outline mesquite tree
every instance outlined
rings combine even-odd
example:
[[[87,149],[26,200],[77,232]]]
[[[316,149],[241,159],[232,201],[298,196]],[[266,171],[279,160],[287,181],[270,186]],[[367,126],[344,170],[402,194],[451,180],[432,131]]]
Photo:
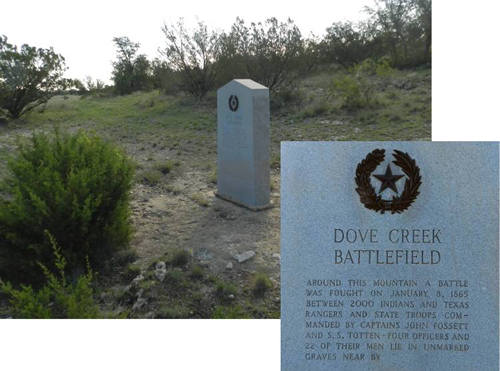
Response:
[[[215,62],[219,54],[219,35],[213,31],[209,31],[206,25],[202,22],[198,23],[197,28],[190,32],[185,28],[182,18],[176,25],[164,25],[163,30],[166,41],[166,46],[161,52],[166,59],[167,64],[172,70],[177,72],[180,78],[179,84],[181,89],[186,91],[197,98],[202,99],[215,85],[217,73],[217,66]]]
[[[7,113],[11,118],[17,118],[41,104],[45,103],[54,95],[68,87],[70,81],[62,77],[65,70],[65,61],[63,56],[54,52],[52,48],[47,49],[32,47],[24,43],[20,48],[7,42],[7,36],[0,36],[0,109]]]

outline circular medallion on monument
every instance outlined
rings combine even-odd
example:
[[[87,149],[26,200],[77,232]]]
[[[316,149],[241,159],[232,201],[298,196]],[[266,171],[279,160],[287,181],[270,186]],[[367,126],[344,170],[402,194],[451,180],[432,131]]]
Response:
[[[376,149],[371,152],[357,165],[355,181],[357,186],[356,190],[360,197],[361,203],[367,208],[383,214],[388,210],[392,214],[401,213],[409,208],[419,194],[419,188],[421,184],[420,168],[416,164],[415,160],[408,154],[394,149],[393,156],[395,160],[391,162],[398,167],[404,174],[394,174],[389,163],[383,174],[372,174],[376,169],[385,159],[385,150],[381,149]],[[383,199],[381,194],[385,191],[392,193],[392,200]],[[398,182],[405,177],[404,189],[399,193]],[[380,186],[377,193],[372,184],[372,175],[374,180],[379,182]]]
[[[229,106],[230,110],[234,112],[237,111],[239,105],[239,101],[237,96],[233,95],[232,94],[229,98]]]

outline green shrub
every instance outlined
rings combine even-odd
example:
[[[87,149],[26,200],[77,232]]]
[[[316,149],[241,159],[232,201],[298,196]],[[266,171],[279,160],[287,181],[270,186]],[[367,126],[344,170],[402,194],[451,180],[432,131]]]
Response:
[[[358,108],[362,108],[371,105],[373,102],[373,86],[363,77],[356,76],[351,74],[346,74],[333,80],[329,90],[331,95],[338,97],[342,100],[342,107],[350,110]]]
[[[160,172],[163,174],[167,174],[171,172],[174,168],[180,166],[180,162],[179,161],[167,160],[167,161],[156,164],[155,168]]]
[[[169,258],[169,263],[174,266],[179,267],[185,266],[189,261],[190,257],[190,253],[187,251],[183,249],[175,249],[172,253],[172,255],[170,259]]]
[[[175,270],[171,270],[167,271],[164,282],[170,286],[170,289],[174,288],[175,289],[185,289],[189,287],[189,280],[188,282],[186,273],[181,270],[177,269],[173,269]]]
[[[218,281],[216,285],[215,291],[215,295],[217,299],[218,299],[222,302],[227,302],[231,301],[231,295],[234,297],[237,293],[237,289],[233,284],[222,281]]]
[[[160,318],[171,319],[186,319],[190,318],[191,314],[190,309],[181,305],[175,305],[171,306],[161,307],[158,312],[158,317]]]
[[[390,60],[390,59],[385,57],[379,59],[376,66],[376,75],[380,77],[387,77],[393,74],[395,70],[391,67]]]
[[[113,64],[113,68],[112,77],[114,85],[114,89],[119,95],[129,94],[136,91],[143,90],[149,90],[152,86],[150,73],[151,67],[151,63],[144,54],[136,54],[141,44],[132,42],[127,36],[113,37],[117,53],[117,60]]]
[[[129,281],[130,281],[141,274],[141,267],[135,264],[128,264],[128,265],[122,275],[123,279],[128,282]]]
[[[250,317],[241,306],[237,305],[235,306],[231,306],[227,307],[223,306],[216,306],[213,313],[212,314],[212,318],[215,319],[246,319],[250,318]]]
[[[47,266],[52,258],[50,241],[46,238],[45,231],[49,231],[63,248],[62,253],[67,263],[68,273],[75,277],[85,270],[82,264],[87,257],[93,267],[100,268],[114,252],[127,246],[131,234],[129,197],[133,176],[133,166],[122,152],[95,136],[88,135],[81,131],[75,134],[62,133],[56,129],[54,135],[34,134],[28,142],[19,143],[19,154],[8,162],[8,175],[0,187],[0,217],[0,267],[4,280],[26,283],[34,283],[43,278],[36,268],[39,262]]]
[[[303,90],[299,89],[295,86],[291,85],[291,86],[282,87],[278,90],[274,91],[271,95],[270,100],[271,110],[279,110],[284,108],[288,110],[292,108],[301,106],[306,98]]]
[[[161,182],[162,174],[160,171],[156,170],[149,170],[142,173],[142,182],[147,185],[154,186],[160,183]]]
[[[202,267],[198,265],[194,265],[191,269],[190,276],[191,278],[196,279],[198,280],[203,278],[204,274],[203,269]]]
[[[140,281],[138,285],[139,289],[143,289],[144,291],[148,291],[150,290],[157,285],[158,281],[151,279],[145,279],[141,281]]]
[[[359,84],[354,77],[347,74],[333,80],[329,90],[330,90],[331,95],[338,97],[342,100],[342,106],[346,108],[355,108],[363,105],[362,100],[361,92]]]
[[[19,48],[7,42],[7,36],[0,36],[0,111],[4,110],[11,118],[16,119],[38,106],[44,104],[52,97],[71,85],[71,80],[63,78],[65,70],[65,61],[63,56],[55,53],[52,48],[44,49],[24,44]]]
[[[216,169],[214,169],[210,171],[208,178],[208,183],[213,184],[217,184],[217,173]]]
[[[313,117],[319,116],[328,112],[330,108],[328,104],[325,100],[320,100],[307,107],[302,113],[302,117],[304,118]]]
[[[374,59],[370,58],[367,58],[360,63],[355,65],[351,68],[349,69],[351,73],[357,75],[361,74],[366,75],[375,75],[376,73],[377,67],[377,63]]]
[[[333,80],[329,88],[329,95],[339,97],[342,101],[342,107],[350,110],[360,108],[373,106],[376,104],[380,104],[375,97],[375,88],[372,77],[375,76],[382,78],[382,82],[394,73],[394,69],[391,67],[390,58],[383,57],[376,60],[369,58],[347,70],[348,72]]]
[[[204,195],[200,192],[191,195],[191,200],[198,204],[200,206],[204,207],[208,207],[210,204],[209,200],[206,199]]]
[[[62,254],[61,250],[57,245],[53,237],[49,235],[49,240],[52,247],[57,275],[50,272],[46,266],[41,263],[39,265],[45,277],[46,281],[45,285],[36,291],[30,286],[22,285],[20,289],[14,289],[10,283],[4,283],[0,281],[0,290],[9,296],[12,313],[15,318],[96,318],[100,316],[99,310],[94,301],[93,294],[93,290],[91,286],[93,275],[87,260],[87,274],[80,276],[74,285],[66,281],[65,271],[66,261]]]
[[[281,162],[280,158],[280,154],[278,151],[277,153],[273,153],[271,154],[270,167],[273,169],[279,169],[280,167]],[[272,183],[272,178],[271,180],[271,185]]]
[[[255,275],[253,283],[252,292],[255,297],[259,297],[262,298],[265,294],[272,286],[272,284],[269,278],[263,273],[259,273]]]
[[[169,192],[175,195],[177,195],[181,194],[183,189],[181,187],[173,185],[166,185],[165,189]]]
[[[351,72],[357,75],[376,75],[380,77],[386,77],[392,74],[394,70],[391,66],[390,58],[386,57],[383,57],[378,59],[369,58],[351,68]]]

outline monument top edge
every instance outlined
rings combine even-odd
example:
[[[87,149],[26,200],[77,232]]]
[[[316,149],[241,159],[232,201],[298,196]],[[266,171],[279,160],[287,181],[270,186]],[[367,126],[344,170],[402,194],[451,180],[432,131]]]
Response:
[[[246,87],[250,89],[259,90],[268,90],[268,88],[250,79],[234,79],[232,80],[222,87],[219,89],[223,89],[227,87],[232,84],[237,83]]]

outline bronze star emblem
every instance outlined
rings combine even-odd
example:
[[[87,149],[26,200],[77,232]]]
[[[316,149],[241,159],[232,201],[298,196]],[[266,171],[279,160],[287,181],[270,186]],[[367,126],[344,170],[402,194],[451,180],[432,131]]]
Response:
[[[373,176],[378,179],[382,183],[380,189],[378,193],[382,193],[385,189],[389,188],[395,192],[396,193],[398,193],[396,182],[404,176],[402,175],[393,175],[390,165],[388,163],[385,174],[377,174],[379,175],[374,174]]]

